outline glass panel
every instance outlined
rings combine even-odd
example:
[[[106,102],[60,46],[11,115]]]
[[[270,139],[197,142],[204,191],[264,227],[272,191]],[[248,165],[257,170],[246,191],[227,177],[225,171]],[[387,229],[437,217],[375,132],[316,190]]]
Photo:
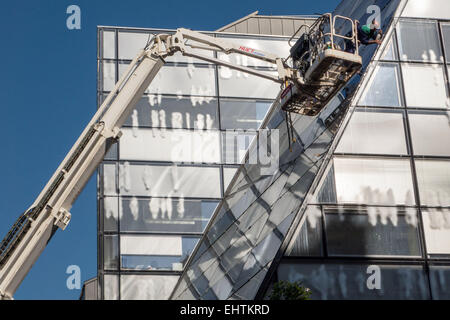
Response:
[[[199,239],[200,238],[175,236],[129,236],[121,235],[121,270],[162,270],[181,271],[183,267]]]
[[[450,161],[419,160],[415,160],[421,204],[423,205],[438,206],[450,206]]]
[[[118,143],[113,142],[111,146],[107,153],[105,154],[104,159],[105,160],[118,160]]]
[[[106,163],[102,165],[103,171],[103,194],[106,195],[115,195],[117,194],[116,169],[116,164]]]
[[[245,73],[236,73],[238,72],[224,67],[219,67],[219,88],[221,96],[226,97],[256,98],[275,99],[280,90],[280,86],[278,83],[252,75]],[[265,72],[271,75],[277,76],[277,72]]]
[[[131,129],[122,128],[123,136],[121,137],[120,160],[133,160],[164,161],[182,163],[221,163],[220,150],[220,132],[207,130],[174,130],[133,128]]]
[[[103,222],[105,224],[103,225],[104,231],[118,231],[118,198],[114,197],[107,197],[101,200],[102,207],[101,208],[104,218]]]
[[[450,254],[450,208],[446,208],[438,209],[428,208],[430,209],[424,209],[422,212],[427,251],[429,255],[433,255]]]
[[[440,62],[444,62],[441,50],[439,36],[436,22],[416,21],[400,21],[398,25],[398,37],[400,56],[401,60],[406,61]]]
[[[448,289],[450,282],[450,267],[446,266],[430,266],[430,279],[432,294],[434,300],[450,300],[450,292]]]
[[[124,124],[125,126],[142,127],[169,128],[178,128],[189,129],[203,127],[201,128],[219,129],[218,112],[218,100],[210,97],[198,97],[194,96],[188,97],[175,97],[160,95],[147,95],[140,99],[133,112]]]
[[[444,19],[448,19],[448,13],[450,9],[450,3],[446,0],[434,0],[430,1],[416,0],[408,0],[405,8],[403,11],[402,16],[407,17],[427,18]]]
[[[284,262],[279,265],[277,273],[279,280],[284,280],[292,282],[297,281],[302,281],[304,285],[312,291],[311,299],[316,300],[338,300],[347,299],[351,300],[382,299],[429,299],[429,294],[425,272],[421,266],[384,265],[352,264],[337,264],[333,263],[321,264],[297,264]]]
[[[294,236],[290,244],[286,253],[287,256],[323,256],[322,247],[322,233],[323,229],[322,222],[322,215],[320,207],[316,206],[308,206],[308,208],[305,212],[306,218],[300,229]]]
[[[379,159],[357,158],[350,158],[334,157],[334,163],[337,198],[338,202],[347,203],[383,204],[388,205],[400,204],[415,205],[410,164],[409,160],[397,159]]]
[[[395,39],[395,35],[393,34],[389,40],[389,42],[384,51],[381,57],[381,60],[387,60],[389,61],[398,60],[397,56],[395,43],[397,43],[393,40]]]
[[[120,278],[121,300],[166,300],[168,299],[178,280],[179,276],[167,276],[145,275],[121,275]]]
[[[241,37],[225,36],[219,35],[218,37],[230,43],[244,46],[245,48],[261,50],[278,56],[278,57],[283,58],[287,57],[290,49],[288,42],[285,40],[273,40],[258,38],[260,39],[254,39],[246,37]],[[227,55],[223,53],[218,53],[218,58],[225,61],[240,65],[247,66],[256,66],[271,67],[276,69],[276,65],[257,59],[248,57],[238,54],[233,54]]]
[[[406,99],[406,103],[408,107],[440,108],[449,108],[450,106],[447,94],[447,87],[444,78],[444,72],[442,66],[435,65],[431,66],[427,65],[421,65],[403,64],[402,68]]]
[[[360,105],[367,106],[389,106],[394,107],[401,106],[399,80],[399,69],[397,64],[379,63],[376,67],[374,73],[371,78],[359,103]]]
[[[133,164],[126,162],[119,165],[120,185],[120,192],[122,195],[141,196],[164,197],[188,197],[211,198],[221,198],[220,186],[221,182],[220,177],[220,167],[192,167],[172,165],[172,166],[155,165]],[[208,183],[197,183],[203,181]]]
[[[142,198],[138,199],[134,197],[132,198],[121,198],[120,209],[120,221],[121,231],[131,232],[186,233],[202,233],[219,201],[192,200],[181,198],[172,199],[170,198]]]
[[[406,154],[407,150],[403,120],[404,116],[403,112],[387,111],[389,112],[379,112],[365,109],[361,111],[358,110],[354,112],[350,121],[346,128],[337,148],[335,152],[350,153],[375,154]]]
[[[115,50],[115,32],[113,31],[103,31],[103,52],[102,50],[103,55],[103,59],[116,59]]]
[[[103,86],[102,91],[110,91],[114,88],[116,81],[116,63],[114,62],[102,61],[103,79]]]
[[[240,129],[244,130],[251,129],[258,129],[260,126],[267,112],[271,105],[271,102],[261,102],[253,100],[245,100],[221,99],[220,103],[221,123],[221,129]]]
[[[119,59],[124,59],[131,60],[135,58],[139,51],[145,47],[149,39],[149,36],[152,37],[152,34],[159,33],[174,33],[172,32],[156,30],[153,30],[148,32],[139,32],[119,31],[118,37],[119,47]],[[206,63],[205,61],[182,56],[180,53],[177,53],[171,57],[167,57],[165,60],[168,62],[196,62]],[[191,49],[191,52],[196,52],[209,57],[213,57],[213,52],[211,51],[195,49]]]
[[[181,66],[176,66],[164,65],[158,73],[148,88],[145,92],[152,94],[174,94],[178,96],[185,95],[189,95],[198,96],[197,102],[192,105],[200,104],[205,101],[204,97],[216,96],[215,71],[215,67],[212,65],[206,66],[192,65],[191,67]],[[119,63],[119,76],[123,74],[128,67],[128,63]]]
[[[342,209],[338,211],[330,209],[326,211],[325,218],[326,222],[327,244],[328,254],[334,256],[421,256],[416,211],[413,218],[400,211],[395,207],[369,207],[366,209],[362,209],[355,211],[346,210]]]
[[[118,300],[119,298],[119,275],[114,275],[106,274],[103,276],[104,280],[104,287],[103,285],[104,291],[104,300]]]
[[[450,156],[450,143],[442,143],[442,141],[450,141],[450,113],[440,112],[409,112],[409,121],[411,129],[412,141],[415,155],[421,155]]]
[[[228,186],[235,174],[238,168],[223,167],[224,185],[224,192],[228,187]]]
[[[104,235],[103,240],[104,243],[103,254],[104,269],[107,270],[117,270],[119,266],[118,263],[119,250],[118,243],[118,236],[116,235]]]
[[[252,141],[256,135],[255,131],[245,131],[241,130],[237,131],[232,130],[228,130],[222,133],[222,158],[223,163],[230,164],[240,164],[245,156],[250,145]]]
[[[442,34],[443,38],[445,54],[446,59],[447,63],[450,62],[450,24],[446,23],[441,23]]]

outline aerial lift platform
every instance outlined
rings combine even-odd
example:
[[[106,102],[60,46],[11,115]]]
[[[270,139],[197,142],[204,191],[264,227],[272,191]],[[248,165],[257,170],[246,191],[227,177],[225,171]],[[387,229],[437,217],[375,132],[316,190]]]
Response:
[[[301,26],[289,41],[290,43],[303,28],[307,28],[307,32],[292,46],[290,56],[284,59],[270,53],[238,44],[231,43],[193,31],[181,28],[173,34],[159,34],[152,37],[145,47],[135,58],[86,127],[56,171],[33,203],[17,220],[0,244],[0,299],[12,299],[15,292],[58,228],[65,230],[71,218],[70,209],[87,182],[103,159],[112,144],[121,137],[120,129],[130,115],[136,104],[164,64],[166,58],[178,52],[185,56],[196,58],[280,83],[282,92],[281,97],[282,108],[289,114],[293,112],[308,116],[315,116],[361,67],[362,63],[358,52],[350,54],[339,49],[337,38],[352,41],[357,48],[356,23],[348,18],[324,14],[311,27]],[[235,53],[244,55],[271,63],[276,67],[278,75],[274,76],[264,72],[203,55],[192,49],[211,50],[228,54]],[[337,34],[335,30],[336,19],[344,19],[351,24],[352,37],[345,37]]]

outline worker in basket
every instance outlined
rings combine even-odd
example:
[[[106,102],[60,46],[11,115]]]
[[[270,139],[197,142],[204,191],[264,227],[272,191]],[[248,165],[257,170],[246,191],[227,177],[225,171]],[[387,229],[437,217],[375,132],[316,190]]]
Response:
[[[374,44],[381,45],[382,31],[378,23],[374,18],[371,24],[363,25],[362,26],[357,22],[357,33],[358,43],[365,45],[369,45]],[[345,40],[345,51],[351,53],[355,53],[356,49],[354,42],[351,40]],[[353,32],[349,32],[346,36],[351,37]]]

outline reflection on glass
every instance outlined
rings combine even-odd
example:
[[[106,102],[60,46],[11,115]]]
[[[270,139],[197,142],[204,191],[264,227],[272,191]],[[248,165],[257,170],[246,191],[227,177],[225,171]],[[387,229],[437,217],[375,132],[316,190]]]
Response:
[[[420,197],[422,205],[437,206],[450,206],[450,161],[442,160],[415,160]]]
[[[166,275],[168,276],[152,275],[120,275],[120,286],[121,300],[164,300],[168,299],[175,285],[178,280],[178,276]]]
[[[408,160],[394,159],[349,158],[339,157],[335,157],[334,162],[335,178],[337,197],[338,202],[343,203],[396,205],[401,204],[413,205],[414,198],[411,199],[413,190],[410,164]]]
[[[440,44],[436,22],[401,20],[398,25],[398,37],[400,56],[401,60],[406,61],[440,62],[444,62]]]
[[[450,108],[449,100],[447,96],[447,88],[445,80],[443,67],[438,65],[423,65],[403,64],[402,69],[405,89],[406,103],[408,107],[437,108],[445,109],[446,108]]]
[[[241,129],[245,130],[250,129],[258,129],[260,126],[272,102],[261,102],[253,100],[243,100],[221,99],[220,105],[221,121],[221,129]]]
[[[449,115],[445,112],[409,112],[409,120],[411,129],[412,141],[415,155],[450,156],[450,143],[442,143],[442,141],[450,141],[450,120]]]
[[[341,214],[329,208],[325,216],[326,222],[327,246],[329,255],[344,256],[421,256],[418,230],[417,226],[410,224],[403,211],[398,211],[397,207],[374,207],[351,212],[347,210]]]
[[[429,294],[424,269],[420,266],[380,265],[372,266],[365,264],[337,264],[333,263],[321,264],[312,264],[306,263],[298,264],[283,262],[278,267],[277,275],[279,280],[285,280],[291,282],[298,281],[302,281],[303,285],[311,289],[312,293],[311,298],[314,300],[320,300],[347,299],[351,300],[382,299],[429,299]],[[378,277],[369,277],[376,273],[380,276]]]
[[[218,202],[214,201],[183,199],[183,197],[177,198],[140,198],[136,200],[137,215],[133,214],[131,209],[131,205],[135,198],[120,198],[120,223],[122,231],[131,232],[160,232],[175,233],[179,232],[186,233],[201,233],[206,225]]]
[[[104,235],[103,240],[103,257],[104,269],[107,270],[117,270],[119,266],[118,255],[119,257],[118,236],[116,235]]]
[[[429,255],[446,255],[450,254],[450,208],[429,208],[422,211],[422,213],[424,228],[427,251]]]
[[[349,153],[374,154],[406,154],[407,150],[403,120],[404,117],[403,112],[377,112],[369,110],[364,110],[360,113],[358,109],[353,114],[351,119],[347,126],[335,152]]]
[[[121,235],[121,270],[163,270],[182,271],[183,267],[199,239],[198,237],[166,236],[152,236],[148,235],[142,236],[129,236]]]
[[[399,70],[397,64],[379,63],[376,67],[372,76],[359,103],[361,106],[387,106],[396,107],[401,106],[401,101],[399,93]]]

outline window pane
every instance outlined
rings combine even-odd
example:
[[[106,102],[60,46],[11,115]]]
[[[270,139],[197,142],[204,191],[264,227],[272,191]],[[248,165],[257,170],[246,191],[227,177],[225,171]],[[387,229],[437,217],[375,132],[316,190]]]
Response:
[[[427,250],[428,254],[433,255],[450,254],[450,209],[448,208],[436,209],[430,208],[422,211],[423,220],[424,228]]]
[[[101,200],[101,205],[102,203],[101,209],[103,213],[104,217],[104,227],[103,225],[104,231],[118,231],[118,215],[119,217],[118,210],[118,198],[114,197],[106,197]]]
[[[370,110],[366,110],[360,111],[358,110],[353,113],[351,120],[347,126],[336,150],[338,152],[348,153],[377,154],[406,154],[407,150],[403,120],[404,116],[403,112],[395,112],[391,111],[385,112],[378,112]]]
[[[120,159],[125,160],[135,160],[164,161],[182,163],[221,163],[220,150],[220,132],[215,130],[168,130],[162,129],[122,128],[123,135],[120,140]]]
[[[102,61],[103,81],[103,86],[102,91],[110,91],[114,88],[116,81],[116,75],[115,77],[116,69],[116,63],[114,62]]]
[[[322,232],[323,228],[322,223],[322,215],[320,207],[316,206],[309,206],[305,212],[306,218],[300,229],[294,236],[290,244],[286,253],[287,256],[322,256]]]
[[[298,264],[283,262],[278,268],[277,274],[279,280],[285,280],[291,282],[298,281],[302,281],[303,285],[312,290],[311,300],[330,300],[337,299],[362,300],[371,299],[375,300],[384,299],[430,299],[426,276],[422,266],[381,265],[379,264],[370,268],[369,264],[337,264],[333,263],[321,264]],[[379,289],[376,287],[369,288],[368,284],[377,285],[375,281],[369,280],[370,275],[376,272],[380,275],[379,282]]]
[[[258,129],[260,126],[267,112],[271,105],[271,102],[261,102],[253,100],[243,100],[221,99],[220,103],[221,123],[221,129],[240,129],[244,130],[251,129]]]
[[[134,164],[126,162],[119,165],[120,194],[124,195],[139,196],[166,197],[188,197],[211,198],[221,198],[220,185],[220,167],[192,167],[172,165],[172,166]],[[199,183],[200,180],[205,183]]]
[[[127,269],[150,270],[182,270],[182,266],[181,261],[187,260],[187,255],[192,249],[198,239],[194,241],[184,241],[184,245],[190,248],[183,248],[182,236],[129,236],[121,235],[121,269]],[[191,237],[186,239],[192,240]]]
[[[450,62],[450,24],[446,23],[448,24],[441,23],[442,33],[444,45],[444,48],[447,62]]]
[[[105,274],[103,278],[104,278],[104,287],[103,285],[104,291],[104,299],[107,300],[118,300],[119,298],[119,277],[120,276],[116,275]]]
[[[102,165],[103,175],[103,194],[106,195],[116,195],[117,193],[116,170],[116,164],[106,163]]]
[[[182,271],[186,262],[199,239],[198,237],[166,236],[121,236],[121,270],[159,270]]]
[[[436,65],[433,66],[421,65],[403,64],[402,67],[406,99],[406,103],[408,107],[440,108],[446,108],[450,107],[447,96],[447,89],[444,77],[443,67]]]
[[[215,69],[213,65],[207,66],[192,65],[191,67],[181,66],[175,66],[165,65],[161,69],[145,92],[152,94],[162,94],[189,95],[199,96],[198,105],[200,101],[204,101],[204,97],[216,96]],[[119,77],[125,72],[129,65],[125,63],[119,63]]]
[[[120,198],[120,221],[121,231],[130,232],[137,232],[192,233],[201,233],[206,226],[218,202],[216,201],[193,200],[181,198],[172,199],[172,198],[138,198]]]
[[[450,156],[450,143],[442,143],[442,141],[450,141],[450,111],[449,114],[443,112],[409,112],[409,120],[411,129],[412,141],[415,155],[427,155]]]
[[[405,8],[401,16],[408,17],[428,18],[443,19],[448,19],[448,13],[450,9],[450,3],[446,0],[435,0],[431,1],[415,0],[408,0]]]
[[[104,235],[103,240],[104,243],[103,254],[104,269],[107,270],[117,270],[118,268],[118,258],[119,254],[118,249],[119,251],[118,244],[118,236],[116,235]]]
[[[437,26],[435,22],[402,21],[401,21],[398,25],[398,40],[399,44],[400,58],[405,61],[443,62],[443,58],[441,50]]]
[[[419,237],[417,223],[410,223],[418,220],[414,210],[414,217],[406,216],[404,212],[400,212],[396,207],[368,207],[370,208],[353,211],[343,209],[339,212],[329,209],[325,215],[326,223],[328,255],[345,256],[421,256]]]
[[[169,128],[179,128],[187,129],[198,128],[200,124],[202,128],[219,129],[218,112],[218,103],[217,99],[209,97],[175,97],[160,95],[147,95],[140,99],[133,112],[124,124],[125,126],[142,127]]]
[[[450,283],[450,267],[446,266],[430,266],[430,280],[433,298],[433,299],[438,300],[450,300],[450,291],[448,290],[448,286]]]
[[[103,59],[114,59],[116,58],[115,53],[115,32],[113,31],[103,31]]]
[[[450,206],[450,161],[419,160],[415,160],[420,196],[422,205],[439,206]]]
[[[376,68],[373,75],[365,91],[359,104],[363,106],[393,106],[391,107],[401,106],[401,101],[399,93],[399,69],[397,64],[379,63]]]
[[[391,61],[394,60],[398,60],[397,56],[395,43],[397,43],[393,40],[395,39],[394,33],[393,35],[389,40],[389,42],[384,51],[381,57],[381,60],[387,60]]]
[[[221,96],[226,97],[255,98],[275,99],[280,91],[280,86],[278,83],[252,75],[245,73],[238,73],[235,71],[223,67],[219,67],[219,88]],[[271,75],[277,76],[277,72],[265,72]]]
[[[121,275],[121,284],[120,282],[121,296],[121,300],[167,300],[172,292],[178,280],[179,276],[167,276],[145,275]]]
[[[223,163],[230,164],[241,164],[242,161],[251,143],[256,135],[255,131],[250,130],[246,131],[238,131],[228,130],[222,133],[222,158]]]
[[[409,160],[397,159],[378,159],[356,158],[350,158],[334,157],[334,163],[337,198],[338,202],[347,203],[384,204],[389,205],[400,204],[415,205],[410,164]]]
[[[225,192],[228,187],[228,186],[233,178],[238,168],[223,167],[224,185],[224,190]]]

